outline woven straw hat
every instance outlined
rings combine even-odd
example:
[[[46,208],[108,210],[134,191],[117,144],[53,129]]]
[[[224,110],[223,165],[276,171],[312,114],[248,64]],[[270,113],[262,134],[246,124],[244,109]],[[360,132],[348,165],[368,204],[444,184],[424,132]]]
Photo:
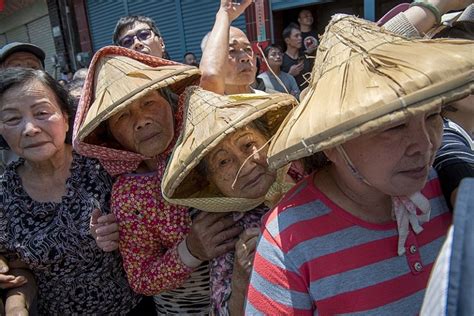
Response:
[[[341,144],[360,135],[385,128],[390,125],[399,124],[414,114],[429,111],[441,105],[463,98],[474,91],[474,41],[441,39],[437,40],[411,40],[383,30],[372,23],[350,16],[339,15],[334,17],[328,26],[319,47],[308,92],[298,107],[285,120],[276,134],[269,150],[269,164],[272,169],[278,168],[292,161]]]
[[[173,91],[181,91],[193,82],[199,77],[199,71],[196,67],[173,63],[163,63],[154,67],[139,61],[133,56],[126,56],[122,53],[118,54],[110,54],[104,55],[96,61],[95,68],[94,87],[92,100],[94,100],[88,109],[87,113],[77,133],[77,138],[81,141],[97,128],[100,123],[103,122],[121,110],[134,101],[142,97],[151,91],[161,88],[168,87]],[[121,49],[125,51],[129,50]]]
[[[263,95],[245,94],[223,96],[202,89],[198,87],[189,87],[185,93],[185,102],[187,109],[183,131],[174,150],[166,170],[162,183],[162,189],[163,195],[170,203],[179,204],[210,212],[249,211],[265,201],[264,197],[257,199],[234,198],[226,197],[212,189],[207,179],[199,174],[195,168],[204,157],[228,135],[257,119],[265,124],[272,136],[290,110],[297,105],[297,101],[291,95],[280,93]]]

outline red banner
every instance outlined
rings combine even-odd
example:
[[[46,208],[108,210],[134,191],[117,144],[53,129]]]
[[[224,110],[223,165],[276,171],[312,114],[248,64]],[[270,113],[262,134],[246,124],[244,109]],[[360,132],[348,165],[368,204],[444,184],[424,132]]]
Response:
[[[4,1],[6,0],[0,0],[0,11],[1,13],[4,9],[4,3],[5,5]]]

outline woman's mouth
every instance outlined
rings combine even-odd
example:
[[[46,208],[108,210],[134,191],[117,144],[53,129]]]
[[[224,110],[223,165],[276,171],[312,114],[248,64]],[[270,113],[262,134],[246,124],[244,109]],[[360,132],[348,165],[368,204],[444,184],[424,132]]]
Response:
[[[424,166],[410,169],[400,172],[404,175],[414,179],[421,179],[426,177],[428,173],[429,168],[426,165]]]

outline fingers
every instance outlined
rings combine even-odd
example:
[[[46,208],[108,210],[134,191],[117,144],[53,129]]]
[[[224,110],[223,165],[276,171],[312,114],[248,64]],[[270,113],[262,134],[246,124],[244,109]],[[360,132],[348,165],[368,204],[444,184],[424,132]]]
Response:
[[[99,209],[95,209],[92,211],[90,223],[91,226],[94,225],[98,224],[98,218],[100,217],[101,213]]]
[[[98,224],[108,224],[117,223],[117,222],[116,218],[114,214],[110,213],[110,214],[103,215],[98,218],[98,221],[97,219]]]
[[[0,273],[7,273],[9,270],[8,262],[5,257],[0,255]]]
[[[106,252],[111,252],[117,250],[119,247],[119,243],[115,241],[107,241],[101,242],[97,241],[97,244],[99,248]]]
[[[260,233],[260,228],[256,227],[251,227],[242,232],[238,239],[240,239],[245,243],[247,243],[247,241],[255,237],[258,237]]]
[[[233,239],[238,236],[239,236],[242,231],[242,228],[240,227],[233,227],[222,231],[214,236],[213,241],[214,243],[218,245],[228,240]]]
[[[106,240],[114,240],[118,241],[119,240],[119,236],[118,231],[119,231],[119,227],[117,223],[112,223],[114,224],[110,224],[99,226],[96,230],[97,238],[102,237],[107,237],[111,238],[108,236],[111,235],[116,236],[116,238],[110,239],[103,239]]]
[[[17,277],[9,275],[10,276],[3,276],[5,277],[3,282],[0,279],[0,288],[3,289],[9,289],[18,287],[23,285],[27,283],[27,279],[23,276],[17,276]]]
[[[215,250],[214,257],[216,257],[226,253],[234,249],[235,248],[236,240],[232,240],[215,247]]]

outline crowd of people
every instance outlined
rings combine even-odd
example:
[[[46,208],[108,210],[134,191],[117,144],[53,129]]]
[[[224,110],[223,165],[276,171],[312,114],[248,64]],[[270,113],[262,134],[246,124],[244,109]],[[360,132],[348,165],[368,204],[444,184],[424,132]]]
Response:
[[[69,82],[58,82],[43,70],[45,54],[38,46],[14,42],[3,47],[0,54],[0,145],[2,150],[0,188],[0,315],[244,315],[333,315],[337,314],[416,315],[473,314],[474,285],[472,266],[474,234],[472,224],[472,181],[462,180],[474,176],[474,36],[474,5],[471,0],[421,0],[397,10],[381,25],[348,15],[334,15],[320,39],[313,29],[314,19],[309,10],[300,11],[297,24],[290,24],[283,32],[286,49],[271,43],[263,53],[268,70],[257,75],[256,55],[245,32],[231,25],[253,2],[221,0],[212,30],[203,38],[200,63],[192,52],[185,53],[182,64],[169,59],[164,41],[154,21],[146,16],[121,17],[113,31],[113,44],[96,51],[88,68],[78,70]],[[264,82],[265,92],[255,87],[256,78]]]

